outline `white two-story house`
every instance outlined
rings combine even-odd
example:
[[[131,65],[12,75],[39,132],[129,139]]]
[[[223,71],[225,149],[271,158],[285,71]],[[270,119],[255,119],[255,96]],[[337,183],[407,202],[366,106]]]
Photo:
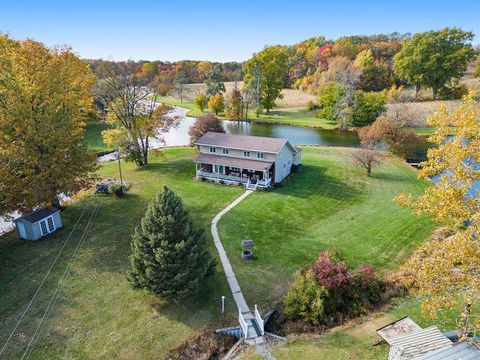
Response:
[[[246,186],[263,187],[268,187],[275,183],[279,183],[292,172],[292,166],[298,166],[301,162],[301,149],[294,147],[287,139],[237,135],[209,132],[201,137],[196,143],[200,153],[194,161],[196,165],[196,179],[204,178],[213,181],[222,181],[226,183],[240,183]]]

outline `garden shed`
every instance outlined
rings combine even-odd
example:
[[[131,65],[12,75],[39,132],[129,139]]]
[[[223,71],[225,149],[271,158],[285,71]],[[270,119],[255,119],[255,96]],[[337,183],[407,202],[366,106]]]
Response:
[[[61,218],[60,211],[57,207],[50,206],[50,207],[37,210],[31,213],[18,218],[14,221],[20,238],[27,240],[38,240],[62,227],[62,223]]]

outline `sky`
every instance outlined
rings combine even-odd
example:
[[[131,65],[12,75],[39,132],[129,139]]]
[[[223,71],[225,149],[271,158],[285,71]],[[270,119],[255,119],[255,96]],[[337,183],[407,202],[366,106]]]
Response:
[[[118,60],[155,60],[174,61],[188,59],[218,61],[243,61],[267,45],[290,45],[314,36],[322,35],[331,40],[346,35],[366,35],[395,32],[412,33],[455,26],[476,33],[475,44],[480,44],[480,0],[401,0],[391,1],[343,0],[315,1],[293,0],[243,0],[239,1],[187,0],[180,1],[124,0],[44,1],[0,0],[0,31],[16,39],[32,38],[50,46],[68,44],[83,58],[98,58]]]

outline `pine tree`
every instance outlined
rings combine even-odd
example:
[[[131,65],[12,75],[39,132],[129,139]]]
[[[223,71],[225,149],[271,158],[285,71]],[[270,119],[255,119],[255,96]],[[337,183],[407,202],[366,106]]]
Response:
[[[131,266],[128,276],[133,288],[146,289],[167,299],[176,299],[185,297],[195,291],[203,280],[215,271],[215,261],[205,248],[206,239],[203,231],[196,228],[188,213],[183,207],[181,199],[165,186],[163,192],[159,192],[150,204],[141,222],[141,226],[136,228],[131,244],[132,254],[130,258]]]

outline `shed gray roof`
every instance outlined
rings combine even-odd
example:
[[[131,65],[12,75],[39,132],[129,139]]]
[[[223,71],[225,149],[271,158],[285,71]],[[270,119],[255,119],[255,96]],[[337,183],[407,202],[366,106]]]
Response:
[[[468,342],[462,342],[448,348],[438,350],[430,353],[425,356],[419,358],[418,360],[476,360],[480,359],[480,351],[477,347],[472,344]]]
[[[239,135],[219,133],[212,132],[208,132],[201,137],[201,138],[197,140],[196,145],[201,145],[225,147],[243,150],[262,151],[260,152],[279,153],[283,147],[288,144],[292,151],[296,152],[296,149],[289,143],[287,139],[281,138],[276,138],[253,136]]]
[[[20,217],[15,220],[16,221],[20,220],[21,219],[26,221],[30,223],[35,223],[43,219],[60,211],[58,208],[51,206],[46,208],[40,209],[26,215]]]
[[[415,359],[428,353],[439,349],[451,347],[453,344],[436,326],[432,326],[406,335],[391,339],[389,342],[391,346],[389,356],[389,360],[398,360]]]
[[[250,159],[246,159],[226,156],[216,155],[211,155],[200,153],[194,162],[198,163],[202,163],[220,165],[232,167],[236,167],[245,169],[256,170],[262,171],[268,169],[274,162],[270,162]]]

